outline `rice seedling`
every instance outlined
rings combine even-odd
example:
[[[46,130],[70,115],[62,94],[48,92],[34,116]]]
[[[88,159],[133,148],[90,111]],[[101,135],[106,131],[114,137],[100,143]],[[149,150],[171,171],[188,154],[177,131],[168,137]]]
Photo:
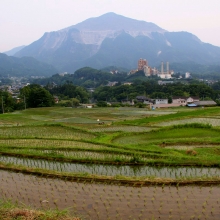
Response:
[[[0,170],[0,198],[6,198],[32,205],[36,207],[64,209],[68,207],[71,212],[89,219],[180,219],[184,216],[187,220],[193,217],[212,219],[217,218],[219,207],[219,186],[189,186],[171,185],[176,182],[210,181],[219,181],[220,174],[219,167],[218,135],[219,129],[211,127],[204,127],[208,123],[218,127],[218,121],[214,122],[218,109],[206,110],[214,118],[198,118],[195,111],[181,113],[158,116],[137,120],[137,118],[143,118],[143,114],[150,114],[150,112],[137,111],[129,109],[102,110],[98,111],[95,109],[89,112],[85,110],[75,110],[73,119],[73,110],[63,110],[54,108],[50,110],[46,110],[46,114],[39,110],[38,114],[34,115],[33,111],[28,112],[26,121],[17,128],[12,120],[10,126],[0,127],[0,167],[9,169],[13,168],[20,172],[33,171],[38,172],[42,177]],[[197,127],[182,125],[157,129],[151,127],[135,126],[136,122],[143,125],[147,120],[151,123],[158,123],[164,120],[176,119],[181,116],[194,118],[194,123],[202,123],[202,127]],[[99,126],[91,123],[98,118],[116,121],[110,125]],[[118,120],[127,119],[134,116],[135,122],[127,120],[129,125],[116,125]],[[171,148],[175,143],[185,147],[188,142],[193,143],[191,148]],[[55,121],[59,121],[65,125],[50,125]],[[82,121],[82,112],[87,114],[87,120]],[[84,129],[77,129],[70,126],[78,126]],[[70,181],[69,177],[75,177],[75,181]],[[46,124],[42,124],[41,120],[47,120]],[[99,176],[101,183],[95,182]],[[206,143],[199,147],[201,142]],[[166,181],[170,181],[168,187]],[[56,175],[63,178],[58,179]],[[70,160],[84,163],[77,163]],[[155,184],[160,181],[160,185]]]

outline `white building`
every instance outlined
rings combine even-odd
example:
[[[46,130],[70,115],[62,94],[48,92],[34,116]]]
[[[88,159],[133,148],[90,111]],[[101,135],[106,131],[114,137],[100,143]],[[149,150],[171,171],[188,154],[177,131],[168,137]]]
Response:
[[[186,72],[185,74],[185,78],[190,78],[190,76],[191,76],[189,72]]]
[[[155,99],[155,104],[168,104],[168,99]]]

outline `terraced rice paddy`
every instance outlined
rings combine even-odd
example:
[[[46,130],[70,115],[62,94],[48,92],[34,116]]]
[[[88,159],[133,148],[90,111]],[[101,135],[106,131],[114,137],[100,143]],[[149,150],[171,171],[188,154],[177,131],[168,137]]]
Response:
[[[196,177],[204,178],[215,177],[220,178],[220,168],[210,168],[188,167],[161,167],[139,166],[131,166],[123,165],[119,166],[113,165],[89,164],[83,164],[71,163],[55,161],[48,161],[44,160],[23,158],[4,156],[0,156],[0,163],[8,164],[12,164],[16,166],[24,166],[29,168],[33,168],[50,170],[59,172],[72,173],[78,173],[94,175],[94,174],[106,176],[110,176],[114,177],[118,175],[122,176],[137,177],[143,177],[150,178],[148,177],[168,178],[177,179],[181,178],[185,179],[190,178],[198,178]]]
[[[112,126],[108,127],[102,127],[90,129],[91,132],[115,132],[119,131],[128,132],[144,132],[153,130],[154,128],[147,127],[133,126]]]
[[[168,126],[175,125],[191,123],[196,123],[211,124],[213,126],[220,126],[220,119],[218,118],[190,118],[192,119],[188,119],[178,120],[166,122],[158,123],[157,126]]]
[[[220,215],[219,211],[220,205],[220,197],[219,199],[220,190],[219,186],[163,186],[150,185],[145,187],[137,187],[102,184],[73,182],[55,179],[45,178],[3,171],[0,171],[0,193],[1,197],[7,196],[13,201],[19,201],[23,203],[30,204],[36,208],[55,208],[64,209],[68,208],[72,213],[76,213],[84,219],[120,219],[124,220],[131,219],[139,219],[144,220],[157,219],[161,219],[165,220],[170,219],[211,219],[218,220]]]
[[[46,138],[48,137],[58,139],[76,139],[74,140],[81,139],[90,139],[95,137],[95,135],[87,133],[80,132],[74,131],[70,128],[66,128],[57,126],[41,126],[25,127],[20,127],[0,128],[0,138],[7,138],[18,137],[23,138],[27,137],[36,138],[34,137],[41,138]]]
[[[105,145],[89,143],[80,141],[70,140],[72,141],[66,140],[57,140],[51,139],[53,140],[41,139],[0,139],[0,145],[3,147],[22,148],[26,149],[27,148],[35,148],[39,149],[43,148],[56,149],[56,148],[63,149],[67,148],[80,149],[102,149],[106,150],[110,148],[105,146]]]
[[[113,219],[165,219],[220,219],[220,139],[219,112],[218,108],[205,109],[203,112],[205,116],[198,118],[199,110],[180,109],[178,113],[174,111],[162,110],[148,111],[144,109],[130,108],[73,109],[69,108],[41,108],[36,110],[32,109],[17,113],[0,115],[0,199],[9,199],[38,208],[48,208],[69,209],[71,213],[84,219],[98,220]],[[180,121],[179,116],[187,117]],[[106,123],[99,125],[98,120]]]
[[[164,143],[164,141],[172,142],[173,140],[178,141],[176,140],[180,141],[183,140],[187,138],[193,140],[197,139],[198,142],[202,142],[204,139],[209,140],[207,139],[214,138],[219,139],[218,137],[220,130],[218,129],[214,130],[213,128],[212,130],[203,128],[181,128],[177,129],[173,128],[174,129],[162,130],[154,131],[146,133],[128,135],[120,136],[116,137],[113,141],[114,143],[123,144],[146,144],[150,142],[159,142],[162,138]]]
[[[207,144],[203,145],[204,144],[196,145],[182,145],[174,144],[176,145],[165,146],[166,149],[171,149],[186,150],[190,150],[198,148],[209,148],[218,147],[219,149],[220,145],[220,144],[216,143],[217,144],[213,144],[211,145]]]

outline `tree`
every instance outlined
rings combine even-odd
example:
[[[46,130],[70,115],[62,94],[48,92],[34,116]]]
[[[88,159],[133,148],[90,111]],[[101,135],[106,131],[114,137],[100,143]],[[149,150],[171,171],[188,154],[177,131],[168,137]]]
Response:
[[[72,103],[72,107],[76,107],[79,106],[79,102],[80,103],[78,99],[74,98],[72,98],[71,101]]]
[[[97,101],[97,106],[100,107],[107,107],[107,105],[108,107],[107,102],[103,101],[99,101],[98,103]]]
[[[89,93],[82,87],[73,85],[72,83],[65,83],[65,84],[57,86],[48,90],[52,93],[50,94],[56,95],[61,97],[65,97],[67,99],[75,98],[79,100],[81,103],[85,103],[88,102],[89,97]]]
[[[0,94],[1,98],[0,99],[0,104],[1,108],[0,106],[1,110],[0,110],[3,114],[3,112],[13,112],[15,108],[16,104],[16,103],[15,99],[13,99],[10,93],[6,91],[1,91]]]
[[[21,89],[20,92],[21,96],[25,96],[26,100],[27,107],[31,108],[42,107],[49,107],[53,105],[54,103],[54,99],[52,95],[51,95],[49,91],[39,85],[35,84],[33,84],[28,86],[27,86]]]

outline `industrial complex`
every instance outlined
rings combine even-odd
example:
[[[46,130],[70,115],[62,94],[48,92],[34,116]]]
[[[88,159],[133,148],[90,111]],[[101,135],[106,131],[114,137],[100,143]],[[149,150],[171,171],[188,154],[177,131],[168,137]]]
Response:
[[[148,65],[148,61],[146,59],[142,59],[142,58],[138,60],[138,67],[136,71],[131,71],[130,74],[133,74],[138,71],[143,70],[145,74],[145,76],[152,76],[156,75],[161,78],[164,79],[168,79],[172,78],[172,73],[173,75],[174,71],[170,71],[169,68],[169,62],[166,62],[166,70],[164,70],[164,64],[165,63],[161,62],[161,69],[160,71],[154,67],[155,68],[153,68]]]

